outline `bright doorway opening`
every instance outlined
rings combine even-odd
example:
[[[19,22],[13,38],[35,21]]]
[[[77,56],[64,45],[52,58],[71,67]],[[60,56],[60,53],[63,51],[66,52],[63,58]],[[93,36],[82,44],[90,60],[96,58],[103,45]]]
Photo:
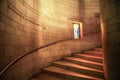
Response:
[[[74,33],[74,39],[79,39],[83,38],[83,32],[82,23],[80,22],[75,22],[73,23]]]

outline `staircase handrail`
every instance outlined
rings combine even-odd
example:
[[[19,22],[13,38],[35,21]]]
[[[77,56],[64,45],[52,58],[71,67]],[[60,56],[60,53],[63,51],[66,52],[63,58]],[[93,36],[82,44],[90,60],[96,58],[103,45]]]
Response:
[[[23,54],[22,54],[9,63],[0,73],[0,76],[10,67],[19,60],[28,55],[36,51],[49,46],[62,42],[74,39],[72,38],[68,38],[60,40],[53,42],[49,43],[39,47],[31,50]]]

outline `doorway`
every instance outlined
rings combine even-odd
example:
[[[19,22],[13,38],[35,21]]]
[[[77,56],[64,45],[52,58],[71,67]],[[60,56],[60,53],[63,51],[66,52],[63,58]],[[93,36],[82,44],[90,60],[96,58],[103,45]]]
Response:
[[[79,39],[83,38],[83,34],[82,23],[80,22],[75,22],[73,23],[74,33],[74,39]]]

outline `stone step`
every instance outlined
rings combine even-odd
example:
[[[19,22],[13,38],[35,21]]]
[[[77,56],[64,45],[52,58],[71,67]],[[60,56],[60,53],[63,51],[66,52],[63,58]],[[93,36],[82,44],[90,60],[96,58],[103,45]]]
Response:
[[[59,67],[63,68],[77,72],[87,75],[94,76],[95,77],[104,78],[103,71],[94,69],[92,68],[87,67],[76,64],[65,61],[57,61],[53,63],[53,65]]]
[[[58,67],[52,66],[49,67],[43,69],[44,74],[45,73],[57,76],[65,78],[69,80],[104,80],[99,78],[88,76],[89,75],[85,75],[78,73],[68,70]]]
[[[102,52],[92,51],[84,51],[84,54],[92,55],[93,56],[102,57],[103,55],[103,53]]]
[[[32,80],[41,80],[39,79],[31,78],[33,79],[29,79]]]
[[[77,64],[88,67],[93,68],[98,70],[102,70],[103,72],[103,64],[91,61],[79,58],[71,57],[64,57],[64,60],[67,61]]]
[[[101,48],[94,48],[94,51],[103,52],[103,49]]]
[[[102,57],[96,56],[85,54],[73,54],[73,56],[79,58],[88,60],[96,62],[103,63]]]
[[[38,74],[40,75],[33,76],[35,77],[30,80],[64,80],[66,79],[62,78],[56,76],[43,73]]]

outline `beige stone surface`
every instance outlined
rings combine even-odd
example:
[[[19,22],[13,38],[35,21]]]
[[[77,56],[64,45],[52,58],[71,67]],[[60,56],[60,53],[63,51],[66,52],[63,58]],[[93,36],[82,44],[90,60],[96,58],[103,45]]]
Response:
[[[46,74],[42,73],[40,74],[35,78],[30,80],[65,80],[65,79],[58,77],[53,76]]]
[[[19,61],[17,63],[21,62],[22,63],[17,65],[21,67],[16,67],[16,69],[14,69],[15,65],[11,66],[12,70],[11,69],[7,72],[3,76],[7,75],[8,77],[5,78],[11,77],[8,79],[11,80],[21,80],[19,79],[25,80],[30,77],[43,67],[47,66],[47,65],[51,64],[51,62],[56,60],[61,59],[62,56],[66,56],[71,54],[72,52],[85,50],[93,47],[100,46],[101,42],[101,39],[98,33],[92,36],[89,36],[95,33],[93,32],[99,33],[100,31],[98,27],[100,27],[96,22],[95,13],[99,13],[99,4],[97,0],[94,1],[90,0],[83,0],[85,1],[79,0],[35,0],[37,1],[31,0],[1,0],[0,3],[0,53],[0,57],[5,56],[2,58],[0,58],[0,64],[2,64],[2,69],[1,67],[0,72],[6,65],[7,64],[17,57],[31,50],[44,45],[60,40],[73,37],[73,22],[75,21],[79,21],[83,23],[83,31],[85,36],[83,40],[68,41],[56,44],[40,50],[23,58]],[[8,75],[11,74],[13,76],[12,77]],[[99,21],[99,17],[97,20]],[[10,58],[9,60],[7,59]]]
[[[118,64],[117,64],[120,59],[120,54],[119,56],[120,50],[119,51],[120,47],[119,45],[120,39],[120,37],[117,36],[120,36],[119,23],[120,25],[120,19],[119,15],[120,17],[119,11],[120,9],[118,4],[120,4],[120,1],[119,0],[113,1],[115,0],[102,0],[100,1],[101,11],[101,15],[102,15],[101,17],[103,26],[101,27],[105,30],[102,30],[103,36],[102,34],[103,38],[103,49],[105,54],[104,55],[104,59],[105,57],[104,61],[105,65],[104,70],[105,68],[105,75],[106,79],[111,80],[117,79],[120,77],[117,75],[120,75],[119,70],[118,72],[120,65]]]

